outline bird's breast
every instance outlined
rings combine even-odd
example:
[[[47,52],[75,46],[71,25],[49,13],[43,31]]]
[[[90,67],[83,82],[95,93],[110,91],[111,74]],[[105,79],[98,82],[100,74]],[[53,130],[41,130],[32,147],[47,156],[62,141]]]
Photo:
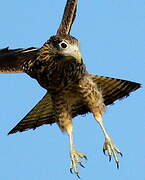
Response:
[[[41,86],[48,90],[55,90],[55,91],[59,90],[68,86],[70,86],[77,82],[83,75],[86,71],[85,65],[83,64],[81,64],[75,61],[65,62],[49,61],[51,62],[36,60],[38,61],[32,62],[31,61],[25,65],[25,72],[33,78],[34,78],[38,81]]]

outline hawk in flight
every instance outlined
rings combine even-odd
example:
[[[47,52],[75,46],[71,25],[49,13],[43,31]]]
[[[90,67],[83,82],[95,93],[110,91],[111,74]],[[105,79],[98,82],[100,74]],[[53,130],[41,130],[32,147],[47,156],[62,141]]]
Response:
[[[65,8],[63,17],[56,34],[49,39],[41,48],[34,48],[34,47],[23,49],[15,49],[13,50],[6,48],[0,50],[0,73],[26,73],[33,78],[37,80],[40,85],[47,90],[47,92],[37,105],[8,133],[10,134],[25,131],[30,129],[34,129],[44,124],[48,124],[57,123],[60,129],[68,134],[70,145],[70,157],[71,161],[70,168],[71,172],[73,172],[79,177],[78,165],[84,166],[81,163],[81,159],[86,158],[84,154],[76,150],[73,139],[73,129],[72,118],[76,116],[91,112],[101,128],[105,138],[103,150],[109,157],[110,161],[112,156],[113,156],[118,168],[119,164],[118,154],[122,155],[121,151],[116,146],[112,140],[105,127],[103,121],[103,114],[107,105],[114,103],[117,100],[128,96],[132,91],[136,90],[142,86],[138,83],[125,80],[95,75],[88,72],[84,64],[81,54],[78,40],[70,34],[71,27],[75,18],[77,6],[77,0],[68,0]]]

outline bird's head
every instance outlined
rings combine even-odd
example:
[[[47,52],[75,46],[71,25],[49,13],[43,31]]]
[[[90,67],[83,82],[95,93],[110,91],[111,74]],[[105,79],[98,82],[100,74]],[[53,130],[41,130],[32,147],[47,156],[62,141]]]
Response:
[[[54,36],[52,36],[43,46],[40,50],[40,55],[41,59],[49,60],[50,57],[57,61],[69,61],[74,60],[80,63],[82,63],[82,57],[80,52],[79,43],[77,39],[69,35],[62,36],[56,35]]]

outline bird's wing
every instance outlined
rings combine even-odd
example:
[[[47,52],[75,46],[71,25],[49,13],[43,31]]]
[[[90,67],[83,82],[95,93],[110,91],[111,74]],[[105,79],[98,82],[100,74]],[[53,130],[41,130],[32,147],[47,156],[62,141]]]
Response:
[[[25,131],[31,129],[35,129],[35,128],[40,126],[44,124],[51,124],[55,122],[55,115],[52,101],[51,97],[49,93],[46,93],[46,94],[26,116],[7,134],[11,134],[13,133]]]
[[[0,50],[0,73],[19,73],[24,72],[22,66],[23,68],[23,63],[26,61],[31,59],[36,58],[36,57],[38,50],[37,48],[32,47],[30,48],[15,49],[13,50],[7,48],[1,49]]]
[[[44,124],[50,124],[55,123],[55,114],[51,97],[48,92],[39,103],[23,118],[9,133],[10,134],[15,133],[19,131],[20,132],[31,129],[34,129]],[[113,103],[115,101],[122,98],[126,97],[132,92],[136,90],[142,86],[138,83],[133,82],[119,79],[106,77],[102,76],[92,75],[94,74],[89,74],[93,81],[102,92],[102,93],[104,100],[105,105],[109,105]],[[85,114],[91,111],[88,108],[82,101],[77,101],[72,107],[72,117],[79,115]]]
[[[61,23],[57,31],[57,35],[66,35],[70,33],[71,27],[74,21],[76,15],[77,7],[77,0],[67,0],[67,1],[64,11],[63,17],[61,21]]]

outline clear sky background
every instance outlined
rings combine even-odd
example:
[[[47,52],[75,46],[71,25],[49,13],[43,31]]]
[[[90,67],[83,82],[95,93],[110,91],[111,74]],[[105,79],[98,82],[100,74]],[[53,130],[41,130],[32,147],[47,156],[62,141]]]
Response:
[[[75,126],[74,131],[76,148],[86,154],[88,158],[88,162],[84,164],[86,169],[80,168],[80,176],[85,180],[95,179],[104,180],[125,180],[129,179],[134,180],[145,180],[145,91],[144,87],[145,81],[145,65],[144,61],[145,57],[144,49],[145,39],[145,4],[143,0],[79,0],[78,12],[76,20],[72,28],[71,34],[80,40],[81,44],[81,49],[85,63],[89,72],[99,75],[120,78],[142,83],[143,87],[139,90],[133,93],[126,99],[116,102],[114,106],[109,106],[107,111],[104,116],[106,126],[116,144],[122,151],[124,156],[121,158],[120,167],[118,171],[114,162],[109,163],[107,157],[102,154],[102,148],[104,141],[103,134],[90,113],[84,117],[78,117],[73,121]],[[0,77],[0,180],[55,180],[59,179],[68,180],[78,179],[69,173],[69,144],[67,135],[61,133],[56,124],[51,126],[45,125],[35,130],[30,130],[25,132],[7,136],[7,134],[31,109],[45,94],[45,90],[41,88],[37,82],[25,74],[1,74]],[[16,0],[1,0],[0,5],[0,48],[8,47],[13,48],[41,47],[50,36],[55,34],[61,20],[66,0],[29,0],[24,1]]]

